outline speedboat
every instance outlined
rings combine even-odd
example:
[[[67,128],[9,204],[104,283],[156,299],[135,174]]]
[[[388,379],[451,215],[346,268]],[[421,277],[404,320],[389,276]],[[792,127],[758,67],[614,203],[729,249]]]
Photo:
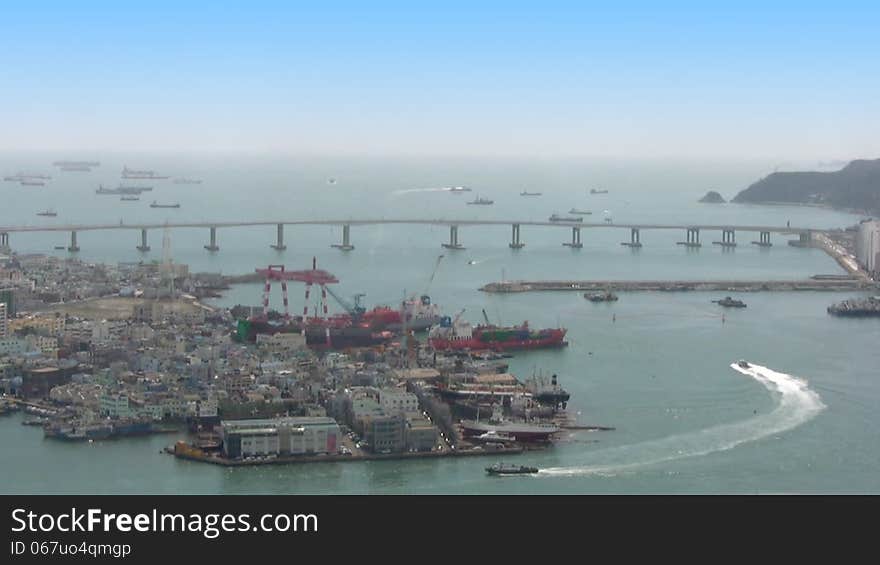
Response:
[[[751,368],[750,364],[744,360],[739,360],[737,363],[738,366],[742,368],[747,369]]]

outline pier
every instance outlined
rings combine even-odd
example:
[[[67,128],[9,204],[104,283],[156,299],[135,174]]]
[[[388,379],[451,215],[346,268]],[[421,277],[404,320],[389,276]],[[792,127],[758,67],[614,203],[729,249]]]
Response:
[[[340,226],[342,230],[342,241],[330,246],[343,251],[351,251],[355,249],[351,236],[351,227],[381,225],[449,226],[449,241],[441,244],[445,249],[460,250],[465,248],[460,239],[459,228],[477,226],[509,226],[511,230],[510,248],[517,251],[525,246],[521,238],[521,226],[571,229],[571,239],[561,244],[574,249],[583,249],[582,230],[601,229],[630,230],[630,241],[621,244],[635,249],[643,247],[642,232],[654,230],[672,230],[685,232],[685,240],[677,243],[690,248],[701,248],[700,232],[721,232],[721,241],[713,242],[728,249],[736,246],[735,232],[757,232],[760,239],[751,243],[764,247],[770,247],[770,233],[798,236],[798,239],[789,241],[792,246],[808,247],[813,245],[813,235],[822,233],[826,230],[806,227],[744,225],[720,225],[642,224],[627,224],[535,221],[518,219],[504,220],[424,219],[413,218],[380,219],[275,220],[147,223],[127,224],[85,224],[0,226],[0,248],[9,248],[9,233],[47,232],[70,232],[69,252],[78,251],[77,234],[83,232],[118,230],[140,230],[140,241],[136,248],[140,251],[148,251],[147,236],[149,230],[169,228],[184,229],[207,228],[209,232],[209,243],[203,247],[210,252],[219,252],[217,230],[255,226],[275,226],[275,243],[269,246],[279,252],[287,250],[285,242],[285,228],[303,226]]]

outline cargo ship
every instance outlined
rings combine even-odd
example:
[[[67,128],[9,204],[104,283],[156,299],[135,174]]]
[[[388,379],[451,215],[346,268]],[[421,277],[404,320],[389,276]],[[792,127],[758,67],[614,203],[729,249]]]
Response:
[[[531,398],[541,404],[557,406],[561,404],[564,410],[571,395],[557,383],[557,374],[552,374],[549,384],[543,376],[533,376],[526,381],[526,388],[531,394]]]
[[[429,330],[433,326],[439,324],[442,317],[441,310],[439,306],[431,302],[430,296],[424,294],[417,298],[409,298],[402,303],[399,311],[386,306],[377,306],[359,316],[359,320],[372,327],[396,332],[401,331],[406,327],[407,331],[420,332]]]
[[[428,334],[428,344],[436,350],[472,350],[489,349],[497,351],[510,350],[522,350],[565,347],[568,343],[564,340],[567,330],[563,328],[532,330],[525,321],[522,325],[505,327],[488,324],[472,327],[470,323],[457,316],[454,321],[447,316],[442,318],[439,324],[431,328]]]
[[[549,218],[549,222],[583,222],[583,217],[573,217],[575,216],[569,217],[561,216],[554,213]]]
[[[117,188],[106,188],[101,184],[99,184],[99,188],[96,190],[96,194],[113,195],[138,195],[146,191],[151,191],[153,187],[137,186],[125,186],[120,184]]]
[[[56,161],[51,164],[54,166],[63,168],[70,167],[80,167],[89,168],[96,167],[100,166],[100,162],[96,161],[68,161]]]
[[[576,208],[571,208],[568,213],[570,214],[577,215],[592,215],[592,212],[588,210],[580,210]]]
[[[122,178],[135,179],[167,179],[170,177],[157,175],[153,170],[136,170],[130,169],[124,166],[122,173]]]
[[[494,204],[494,201],[492,200],[480,197],[478,197],[474,200],[466,203],[469,205],[490,205]]]

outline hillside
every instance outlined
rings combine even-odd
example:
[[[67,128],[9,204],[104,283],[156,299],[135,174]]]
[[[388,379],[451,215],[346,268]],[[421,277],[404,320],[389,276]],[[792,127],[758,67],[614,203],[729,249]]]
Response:
[[[735,196],[732,202],[745,203],[778,203],[823,204],[842,209],[864,210],[873,213],[880,212],[880,160],[854,160],[839,171],[827,172],[779,172],[773,173],[753,184]]]

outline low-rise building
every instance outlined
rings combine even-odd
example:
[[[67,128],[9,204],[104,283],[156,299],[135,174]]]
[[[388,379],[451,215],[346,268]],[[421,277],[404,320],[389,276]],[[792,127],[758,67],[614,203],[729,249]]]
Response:
[[[279,456],[320,454],[324,453],[336,454],[339,444],[340,430],[335,420],[327,417],[282,417],[284,418],[236,420],[221,422],[221,439],[223,443],[223,453],[230,458],[273,455]]]

